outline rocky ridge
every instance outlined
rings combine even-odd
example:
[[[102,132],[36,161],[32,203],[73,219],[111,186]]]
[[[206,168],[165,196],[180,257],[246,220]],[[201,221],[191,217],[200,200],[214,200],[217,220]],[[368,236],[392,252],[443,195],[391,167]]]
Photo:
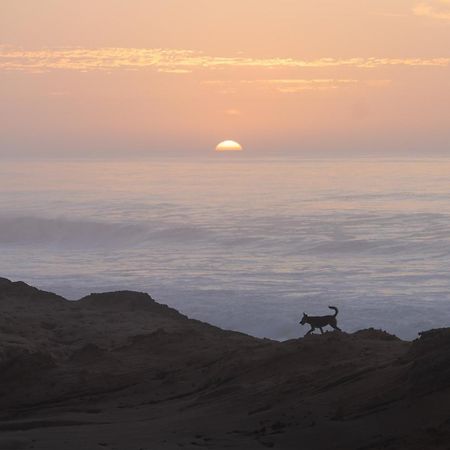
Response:
[[[449,449],[450,438],[450,329],[429,330],[412,342],[405,342],[383,331],[370,329],[351,334],[335,332],[287,341],[282,343],[225,330],[188,318],[173,309],[158,303],[147,294],[129,291],[93,294],[74,302],[27,285],[0,278],[0,449],[96,449],[134,450],[191,448],[280,449]]]

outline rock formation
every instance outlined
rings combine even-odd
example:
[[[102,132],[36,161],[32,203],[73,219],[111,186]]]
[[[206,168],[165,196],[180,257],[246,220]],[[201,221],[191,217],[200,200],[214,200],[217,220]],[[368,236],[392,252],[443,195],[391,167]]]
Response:
[[[75,302],[30,286],[0,278],[0,449],[78,450],[83,449],[140,450],[193,448],[218,449],[366,449],[449,449],[450,438],[450,329],[426,331],[415,342],[405,342],[380,330],[362,330],[352,334],[333,332],[279,343],[217,328],[189,318],[141,293],[126,291],[90,295]]]

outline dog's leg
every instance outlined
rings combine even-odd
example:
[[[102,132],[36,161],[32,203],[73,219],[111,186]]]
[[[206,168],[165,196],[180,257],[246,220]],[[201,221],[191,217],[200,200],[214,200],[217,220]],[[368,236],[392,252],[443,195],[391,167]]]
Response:
[[[315,328],[311,326],[311,329],[304,335],[306,336],[312,333],[315,329]]]
[[[336,325],[332,325],[333,329],[337,331],[343,331]]]
[[[323,329],[324,328],[320,327],[319,328],[321,332],[321,334],[324,334]]]

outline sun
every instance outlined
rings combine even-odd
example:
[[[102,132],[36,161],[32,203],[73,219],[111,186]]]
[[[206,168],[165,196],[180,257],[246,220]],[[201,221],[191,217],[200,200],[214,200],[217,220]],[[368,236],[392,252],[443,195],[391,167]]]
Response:
[[[241,145],[237,142],[232,140],[226,140],[221,142],[216,146],[215,150],[218,152],[229,152],[242,151],[243,149]]]

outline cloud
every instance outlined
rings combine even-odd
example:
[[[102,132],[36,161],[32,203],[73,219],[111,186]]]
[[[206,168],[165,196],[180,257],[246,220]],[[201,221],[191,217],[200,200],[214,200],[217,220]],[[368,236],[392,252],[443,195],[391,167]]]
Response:
[[[333,90],[341,88],[357,86],[380,87],[388,86],[392,80],[369,80],[347,79],[324,79],[267,79],[245,80],[232,81],[224,80],[207,80],[202,83],[206,85],[217,86],[220,92],[227,93],[231,92],[236,94],[238,85],[254,86],[260,89],[271,90],[283,93],[293,93],[307,91],[316,91]]]
[[[349,79],[272,79],[269,80],[263,80],[247,81],[248,84],[258,84],[269,88],[273,88],[282,93],[292,93],[310,90],[331,90],[346,86],[357,84],[359,80]]]
[[[423,2],[416,4],[413,9],[413,13],[417,16],[427,17],[435,19],[444,20],[450,21],[450,0],[437,0],[431,1]]]
[[[71,48],[32,50],[26,50],[8,47],[0,47],[0,70],[10,70],[41,73],[54,70],[91,71],[99,71],[153,69],[158,71],[179,74],[184,74],[197,70],[203,70],[233,68],[257,68],[261,69],[288,68],[314,68],[347,67],[370,69],[389,66],[428,67],[448,67],[450,63],[450,58],[446,57],[438,58],[378,58],[374,57],[336,58],[301,59],[293,58],[256,58],[240,56],[212,56],[196,51],[181,49],[139,48],[101,48],[97,49],[81,48]]]
[[[400,13],[382,12],[373,12],[372,15],[385,17],[392,18],[402,18],[409,17],[409,14],[404,13]]]

